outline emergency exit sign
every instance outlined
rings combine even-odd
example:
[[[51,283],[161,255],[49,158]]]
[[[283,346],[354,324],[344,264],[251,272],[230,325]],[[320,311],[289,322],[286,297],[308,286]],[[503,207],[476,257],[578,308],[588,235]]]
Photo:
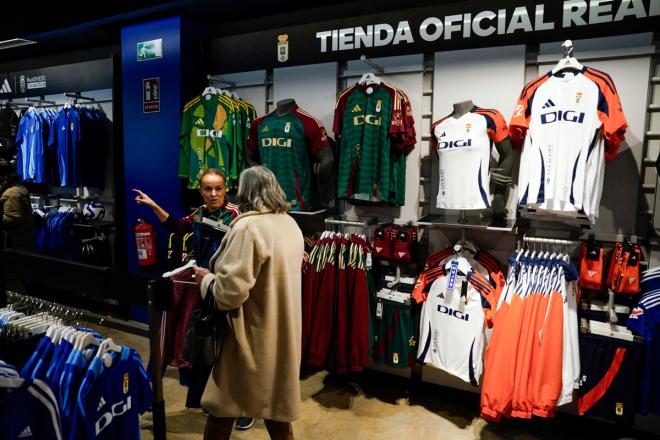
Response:
[[[159,59],[163,57],[163,49],[162,38],[137,43],[137,61],[145,61],[155,59]]]

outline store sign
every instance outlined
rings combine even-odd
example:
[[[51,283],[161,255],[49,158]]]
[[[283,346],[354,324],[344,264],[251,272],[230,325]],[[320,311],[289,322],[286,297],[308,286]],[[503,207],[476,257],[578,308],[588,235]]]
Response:
[[[1,99],[28,97],[79,91],[105,89],[112,88],[112,72],[113,68],[111,58],[48,67],[27,71],[11,72],[4,74],[0,73],[0,95]]]
[[[143,79],[143,112],[146,113],[160,112],[160,82],[159,78],[149,78],[147,79]]]
[[[210,42],[212,70],[220,72],[235,72],[277,67],[283,63],[287,65],[298,65],[359,59],[361,55],[378,57],[519,44],[536,44],[570,39],[593,38],[660,30],[660,0],[520,0],[512,1],[475,0],[468,2],[439,3],[433,6],[332,20],[219,38]],[[278,61],[272,59],[273,40],[278,41]],[[283,35],[287,35],[286,48],[279,39]],[[289,43],[295,46],[295,52],[289,51]]]
[[[162,38],[137,43],[137,61],[144,61],[156,59],[159,59],[163,57],[163,51]]]
[[[660,0],[651,0],[646,6],[642,0],[625,0],[618,2],[610,0],[565,0],[562,5],[559,16],[555,13],[552,19],[546,12],[546,4],[541,3],[531,6],[525,5],[504,9],[490,9],[440,16],[427,16],[416,26],[412,26],[408,20],[402,20],[395,23],[377,23],[360,26],[323,30],[316,33],[319,51],[323,53],[386,46],[395,46],[420,42],[432,43],[441,40],[446,41],[507,35],[572,28],[601,24],[619,23],[626,19],[645,19],[649,17],[660,16]]]

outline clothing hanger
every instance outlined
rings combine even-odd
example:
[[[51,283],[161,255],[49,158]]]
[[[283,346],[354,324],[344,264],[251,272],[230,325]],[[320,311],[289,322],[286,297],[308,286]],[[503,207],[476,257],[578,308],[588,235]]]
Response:
[[[564,56],[557,64],[552,70],[552,75],[564,71],[578,71],[582,70],[584,66],[578,62],[576,58],[573,55],[574,50],[573,45],[571,40],[566,40],[562,45]]]
[[[363,74],[358,81],[359,84],[364,85],[380,84],[382,82],[381,78],[370,72]]]

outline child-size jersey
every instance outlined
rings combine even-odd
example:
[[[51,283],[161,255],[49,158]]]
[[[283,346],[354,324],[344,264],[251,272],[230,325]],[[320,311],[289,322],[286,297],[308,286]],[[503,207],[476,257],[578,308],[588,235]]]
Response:
[[[49,387],[39,379],[25,380],[20,377],[13,366],[0,361],[0,430],[3,439],[29,439],[62,440],[62,435],[60,427],[60,415],[57,402]]]
[[[434,123],[431,128],[432,145],[438,154],[439,162],[439,185],[436,206],[443,209],[481,209],[488,208],[492,199],[489,193],[490,169],[490,162],[493,144],[501,142],[509,136],[504,118],[497,110],[485,109],[474,106],[469,112],[456,119],[450,115]]]
[[[420,320],[420,333],[418,355],[419,361],[430,364],[477,386],[483,370],[483,353],[485,342],[485,321],[484,304],[480,290],[489,291],[493,289],[482,276],[472,282],[470,274],[461,273],[458,268],[461,260],[466,264],[466,259],[456,259],[449,262],[450,268],[447,273],[444,268],[436,268],[431,271],[445,271],[445,276],[439,276],[433,282],[422,308]]]
[[[273,171],[284,191],[293,211],[309,211],[312,207],[312,157],[319,153],[322,149],[330,146],[325,129],[320,121],[297,106],[292,111],[284,115],[280,115],[273,111],[255,120],[250,127],[250,134],[248,140],[248,149],[258,153],[260,163]]]
[[[597,217],[604,177],[604,159],[613,159],[624,137],[627,124],[615,86],[608,74],[587,67],[576,73],[549,73],[527,84],[520,95],[509,126],[514,146],[520,146],[524,143],[519,176],[519,204],[552,211],[577,213],[583,211],[593,223]]]
[[[106,367],[103,358],[96,357],[92,360],[80,388],[72,431],[84,430],[87,439],[141,439],[139,415],[145,412],[151,404],[153,397],[151,387],[139,354],[133,349],[122,347],[121,353],[112,352],[113,359],[111,367]]]

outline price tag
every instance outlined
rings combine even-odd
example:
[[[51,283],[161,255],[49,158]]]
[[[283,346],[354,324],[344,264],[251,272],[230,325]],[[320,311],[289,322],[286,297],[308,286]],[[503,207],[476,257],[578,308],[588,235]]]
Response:
[[[380,319],[382,319],[383,313],[383,305],[382,301],[378,301],[376,309],[376,317]]]
[[[366,267],[367,269],[371,269],[372,267],[372,256],[371,252],[368,252],[366,255]]]
[[[453,260],[452,262],[451,260],[451,267],[447,288],[447,293],[453,293],[455,286],[459,263],[457,260]]]

